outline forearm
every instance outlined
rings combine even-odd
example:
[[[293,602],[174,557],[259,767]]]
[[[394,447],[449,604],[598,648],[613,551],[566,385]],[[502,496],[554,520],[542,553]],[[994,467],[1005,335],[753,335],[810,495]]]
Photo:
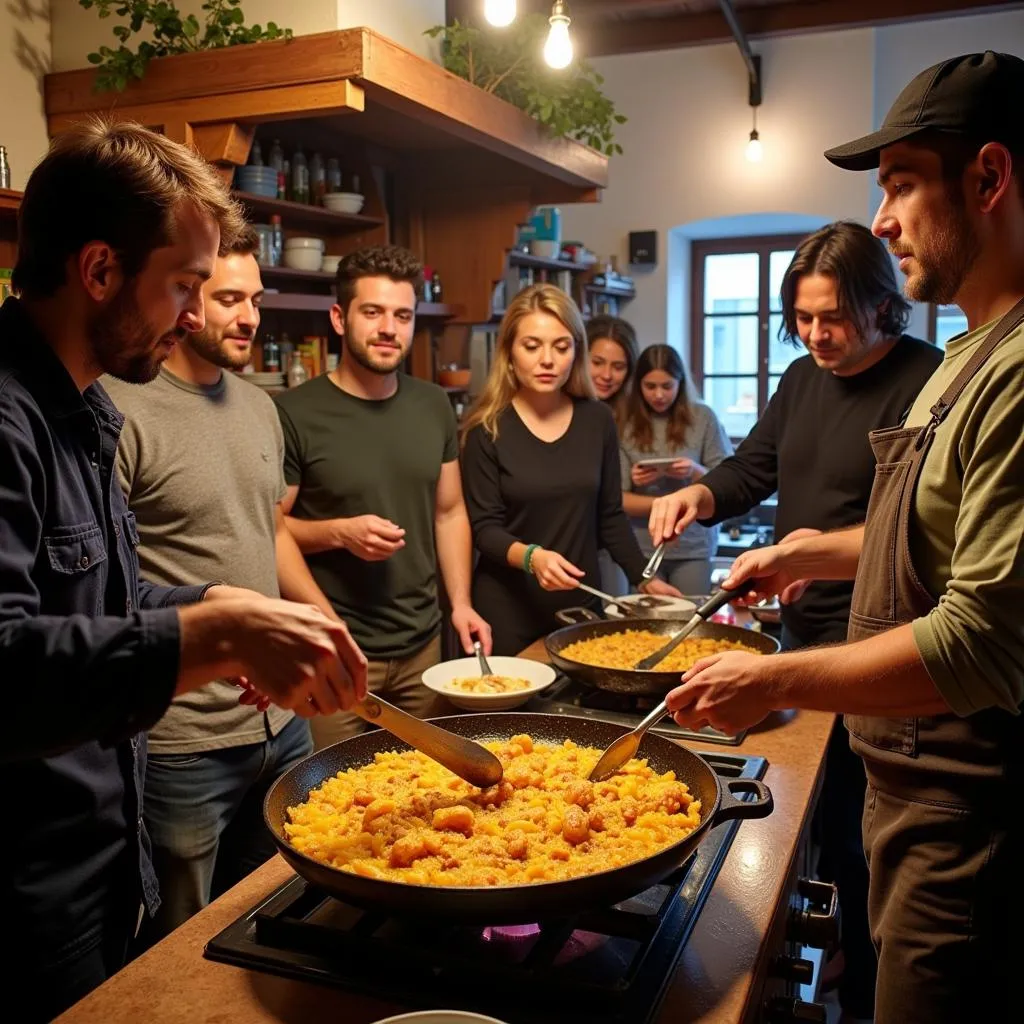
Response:
[[[330,602],[315,580],[292,534],[285,526],[277,531],[276,540],[276,563],[278,583],[281,596],[288,600],[312,605],[318,608],[326,615],[332,618],[339,618]]]
[[[464,506],[435,518],[435,541],[441,574],[452,608],[470,604],[472,565],[472,531]]]
[[[633,517],[643,517],[645,518],[649,515],[655,499],[649,496],[641,495],[628,491],[623,492],[623,508],[627,515]]]
[[[840,530],[803,539],[785,545],[787,568],[796,578],[818,580],[850,580],[855,578],[864,536],[864,526],[859,526],[845,530]]]
[[[775,655],[765,660],[772,710],[796,708],[884,717],[923,716],[950,713],[951,709],[928,674],[915,642],[911,625],[907,624],[864,640],[849,644]]]
[[[345,548],[341,533],[345,519],[307,520],[285,515],[285,523],[300,552],[306,555]]]
[[[175,697],[207,684],[211,679],[243,675],[243,665],[234,637],[239,602],[230,599],[207,601],[178,610],[179,632],[179,656]]]

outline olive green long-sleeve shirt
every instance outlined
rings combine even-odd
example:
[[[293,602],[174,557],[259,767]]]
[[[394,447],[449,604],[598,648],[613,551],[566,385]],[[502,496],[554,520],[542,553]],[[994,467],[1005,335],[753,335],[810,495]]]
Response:
[[[924,664],[939,691],[958,715],[965,716],[992,706],[1018,713],[1024,698],[1024,326],[1003,341],[972,380],[936,433],[933,444],[923,466],[914,504],[911,532],[912,557],[924,585],[940,599],[937,608],[913,623],[914,638]],[[925,425],[931,407],[989,333],[993,322],[949,342],[944,362],[923,389],[908,417],[907,426]]]

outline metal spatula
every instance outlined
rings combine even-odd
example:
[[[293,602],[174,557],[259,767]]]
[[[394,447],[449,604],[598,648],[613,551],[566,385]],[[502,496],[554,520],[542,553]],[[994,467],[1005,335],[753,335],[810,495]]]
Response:
[[[504,772],[499,758],[481,744],[443,729],[438,726],[410,715],[373,694],[369,694],[363,701],[354,705],[351,710],[365,720],[385,729],[411,746],[432,758],[472,785],[485,789],[501,781]]]
[[[653,669],[683,642],[701,623],[706,621],[737,594],[733,591],[720,590],[697,609],[694,614],[678,632],[673,635],[668,643],[640,661],[635,666],[635,670],[645,671]]]

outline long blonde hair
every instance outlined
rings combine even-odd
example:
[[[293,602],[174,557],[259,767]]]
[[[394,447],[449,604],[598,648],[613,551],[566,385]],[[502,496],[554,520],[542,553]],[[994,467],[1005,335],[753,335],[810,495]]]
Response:
[[[571,335],[574,343],[574,356],[571,371],[562,391],[573,397],[596,399],[588,364],[588,349],[584,321],[576,304],[567,293],[553,285],[544,283],[531,286],[518,293],[508,305],[498,330],[498,341],[487,380],[481,393],[467,414],[462,426],[462,441],[475,426],[481,424],[494,441],[498,435],[498,420],[511,403],[520,386],[512,365],[512,350],[521,321],[532,313],[545,313],[557,319]]]

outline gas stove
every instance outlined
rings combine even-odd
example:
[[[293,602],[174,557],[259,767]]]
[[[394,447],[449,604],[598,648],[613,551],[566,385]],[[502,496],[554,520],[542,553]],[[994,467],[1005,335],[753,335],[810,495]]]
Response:
[[[656,705],[660,698],[615,693],[594,688],[576,681],[561,673],[553,684],[534,696],[522,710],[574,717],[594,718],[619,724],[632,730]],[[675,740],[686,740],[737,746],[746,736],[747,730],[729,733],[708,727],[698,730],[687,729],[677,725],[670,716],[666,716],[650,730]]]
[[[408,919],[386,913],[359,909],[332,898],[297,875],[211,940],[204,951],[207,958],[241,967],[364,993],[413,1009],[443,1006],[493,1014],[512,1024],[559,1024],[600,1019],[608,1024],[647,1024],[654,1021],[682,949],[692,931],[740,823],[732,820],[713,829],[687,863],[662,883],[612,907],[597,907],[579,916],[515,926],[485,927],[446,924],[443,920]],[[722,753],[703,755],[722,778],[761,778],[768,765],[764,758]]]

